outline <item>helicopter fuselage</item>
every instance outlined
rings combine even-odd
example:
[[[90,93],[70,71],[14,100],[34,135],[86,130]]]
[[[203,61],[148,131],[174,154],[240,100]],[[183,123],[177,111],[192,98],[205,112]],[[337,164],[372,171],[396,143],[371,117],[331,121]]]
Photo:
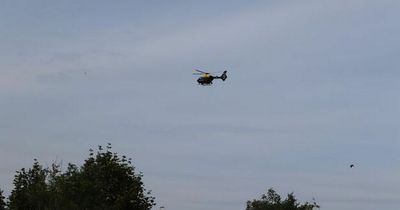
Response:
[[[204,76],[206,77],[202,77],[198,78],[197,82],[201,85],[211,85],[213,80],[216,78],[213,76]]]

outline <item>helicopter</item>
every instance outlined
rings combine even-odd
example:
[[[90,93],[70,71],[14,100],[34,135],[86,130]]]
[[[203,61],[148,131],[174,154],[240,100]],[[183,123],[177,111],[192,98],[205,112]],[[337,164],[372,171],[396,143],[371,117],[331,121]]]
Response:
[[[222,75],[220,76],[214,76],[210,74],[212,73],[205,72],[197,69],[193,69],[197,72],[192,74],[195,75],[201,75],[197,80],[198,84],[205,86],[206,85],[210,85],[214,84],[211,82],[215,79],[222,79],[220,80],[225,81],[227,78],[227,74],[226,76],[227,71],[223,71]]]

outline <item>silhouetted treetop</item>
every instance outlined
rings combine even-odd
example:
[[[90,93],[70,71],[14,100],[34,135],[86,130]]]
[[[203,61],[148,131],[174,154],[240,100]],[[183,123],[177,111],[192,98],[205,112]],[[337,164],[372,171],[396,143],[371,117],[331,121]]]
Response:
[[[49,168],[45,168],[35,159],[32,168],[27,170],[23,168],[16,172],[14,180],[14,188],[9,198],[9,210],[24,210],[28,209],[41,210],[67,210],[71,209],[84,210],[150,210],[155,205],[154,199],[145,188],[142,180],[143,176],[141,173],[136,173],[131,161],[124,156],[120,156],[116,153],[111,152],[111,144],[107,144],[105,151],[102,146],[98,146],[97,152],[91,149],[89,152],[89,156],[80,167],[74,164],[69,163],[65,172],[62,172],[60,165],[54,164]]]
[[[281,199],[280,195],[275,192],[272,188],[268,189],[266,196],[264,193],[261,197],[261,199],[256,199],[252,201],[247,201],[247,205],[246,210],[312,210],[315,208],[319,208],[319,206],[314,200],[312,203],[306,202],[304,204],[300,204],[295,197],[293,193],[288,194],[286,199],[284,200]]]

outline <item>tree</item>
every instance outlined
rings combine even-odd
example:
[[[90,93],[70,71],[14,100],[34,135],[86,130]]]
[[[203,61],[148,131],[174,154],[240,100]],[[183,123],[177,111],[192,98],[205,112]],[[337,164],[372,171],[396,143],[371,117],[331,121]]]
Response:
[[[135,169],[131,164],[131,160],[124,156],[120,157],[115,153],[110,152],[112,146],[108,145],[105,151],[100,145],[96,155],[92,152],[89,158],[85,160],[84,164],[79,170],[77,166],[70,164],[66,172],[60,178],[60,188],[63,193],[62,200],[67,201],[70,208],[74,207],[78,207],[89,210],[102,209],[125,210],[123,209],[148,210],[155,205],[153,197],[144,189],[144,185],[142,181],[142,173],[136,174]]]
[[[112,153],[110,143],[104,151],[100,145],[96,154],[91,149],[89,157],[84,162],[83,166],[79,167],[70,163],[65,172],[61,172],[61,168],[59,164],[54,164],[49,168],[44,168],[35,159],[32,169],[26,170],[24,168],[17,172],[14,179],[14,189],[9,198],[10,203],[9,210],[24,210],[28,209],[41,210],[68,210],[72,209],[83,210],[150,210],[155,204],[154,199],[144,187],[142,179],[143,175],[135,173],[135,169],[132,165],[131,160],[124,156],[120,157],[117,153]]]
[[[3,193],[3,192],[0,188],[0,210],[6,210],[5,196],[4,198]]]
[[[246,210],[313,210],[314,208],[318,208],[320,207],[315,201],[311,203],[307,202],[303,204],[298,203],[293,193],[288,194],[286,199],[282,201],[280,195],[276,193],[276,191],[271,188],[269,189],[268,190],[267,195],[263,194],[259,200],[247,201],[247,205]]]
[[[20,171],[18,171],[14,178],[14,187],[9,198],[9,210],[29,209],[42,210],[46,209],[48,205],[48,201],[49,193],[47,189],[46,176],[47,178],[48,171],[41,166],[35,158],[34,163],[32,168],[26,171],[23,167]]]

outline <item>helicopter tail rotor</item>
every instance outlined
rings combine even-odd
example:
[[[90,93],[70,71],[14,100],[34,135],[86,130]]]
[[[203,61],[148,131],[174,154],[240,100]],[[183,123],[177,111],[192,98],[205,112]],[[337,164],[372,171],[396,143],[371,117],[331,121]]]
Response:
[[[227,78],[227,74],[226,76],[227,71],[224,71],[222,75],[220,77],[224,82]]]

